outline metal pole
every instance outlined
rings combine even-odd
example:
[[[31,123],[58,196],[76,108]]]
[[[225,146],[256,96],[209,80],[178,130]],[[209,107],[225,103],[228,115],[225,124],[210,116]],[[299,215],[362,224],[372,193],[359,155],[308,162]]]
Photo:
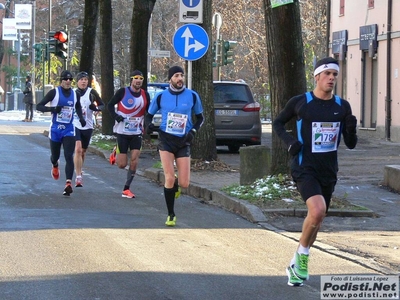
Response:
[[[33,69],[31,78],[32,90],[33,102],[35,105],[36,101],[36,97],[35,80],[35,58],[36,50],[32,47],[32,54],[31,63],[33,67]],[[35,37],[35,29],[36,9],[36,1],[34,0],[32,0],[32,10],[33,8],[32,15],[32,32],[31,34],[32,46],[36,44]]]
[[[17,49],[17,88],[21,89],[20,78],[20,64],[21,46],[20,31],[21,30],[17,29],[17,42],[18,40]]]
[[[190,90],[192,87],[192,61],[188,61],[188,86],[187,86]]]
[[[215,51],[215,60],[217,67],[217,73],[218,81],[222,80],[221,79],[220,68],[220,64],[218,58],[219,55],[221,59],[222,62],[222,58],[220,53],[219,53],[222,49],[221,47],[221,50],[219,46],[220,34],[220,28],[222,25],[222,18],[220,14],[221,13],[215,13],[213,16],[213,24],[217,30],[216,37],[216,41],[215,46],[216,44]],[[222,43],[221,46],[222,47],[223,47]]]
[[[152,48],[152,14],[150,17],[148,29],[148,53]],[[148,55],[147,70],[148,71],[147,78],[147,82],[149,82],[151,74],[151,67],[152,59],[150,55]]]
[[[51,30],[52,11],[52,0],[49,0],[49,24],[47,37],[48,39],[50,38],[49,34]],[[50,80],[51,62],[51,55],[49,52],[48,65],[48,84],[50,84]],[[47,44],[48,46],[48,41]]]

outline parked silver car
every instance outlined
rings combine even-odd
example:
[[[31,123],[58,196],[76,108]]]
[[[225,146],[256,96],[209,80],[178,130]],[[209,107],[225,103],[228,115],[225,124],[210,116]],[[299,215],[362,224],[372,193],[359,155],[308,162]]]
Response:
[[[252,93],[248,85],[242,81],[238,82],[224,81],[214,81],[214,101],[215,119],[216,141],[217,146],[228,146],[229,151],[233,152],[237,152],[242,145],[261,145],[262,126],[260,119],[260,104],[254,100]]]
[[[243,81],[238,82],[226,81],[214,81],[214,102],[215,120],[216,146],[228,146],[229,151],[233,152],[237,152],[242,145],[260,145],[261,141],[262,127],[260,119],[260,104],[254,100],[249,86]],[[169,87],[167,83],[148,83],[148,90],[153,101],[156,93]],[[157,114],[153,117],[153,122],[156,127],[159,127],[161,120],[161,115]]]

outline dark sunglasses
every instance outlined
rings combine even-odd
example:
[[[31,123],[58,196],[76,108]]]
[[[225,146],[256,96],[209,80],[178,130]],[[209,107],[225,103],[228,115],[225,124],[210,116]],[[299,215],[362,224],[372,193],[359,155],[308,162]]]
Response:
[[[73,78],[62,78],[62,80],[69,81],[73,81]]]
[[[130,78],[135,79],[143,80],[145,78],[142,76],[137,75]]]

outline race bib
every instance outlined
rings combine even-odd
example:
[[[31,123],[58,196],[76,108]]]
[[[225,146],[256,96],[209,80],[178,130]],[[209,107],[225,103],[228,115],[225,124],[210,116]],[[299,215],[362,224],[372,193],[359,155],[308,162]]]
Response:
[[[74,111],[73,107],[67,106],[63,106],[61,110],[57,115],[56,121],[60,123],[70,123],[73,117],[73,113]]]
[[[180,135],[184,135],[186,132],[186,126],[188,119],[188,115],[184,114],[175,113],[169,112],[168,114],[167,121],[166,132],[171,134]]]
[[[337,143],[340,132],[340,122],[312,122],[312,153],[319,153],[335,151],[337,150]]]
[[[142,133],[140,126],[142,118],[140,117],[129,117],[124,120],[124,132],[139,134]]]

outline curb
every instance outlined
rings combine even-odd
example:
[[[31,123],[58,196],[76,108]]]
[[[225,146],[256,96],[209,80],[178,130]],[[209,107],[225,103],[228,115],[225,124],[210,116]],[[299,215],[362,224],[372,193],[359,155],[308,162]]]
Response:
[[[267,209],[263,210],[247,201],[232,197],[219,190],[209,188],[200,184],[193,182],[192,181],[187,189],[182,189],[182,194],[186,194],[193,197],[201,199],[207,202],[207,203],[216,205],[241,216],[253,223],[263,223],[268,221],[267,215],[277,215],[293,217],[304,217],[308,214],[306,209]],[[327,216],[346,217],[376,217],[377,215],[373,211],[368,209],[358,210],[329,209]],[[162,184],[164,183],[164,175],[162,169],[152,168],[141,170],[137,170],[137,174]],[[108,152],[91,146],[89,146],[88,151],[106,159],[108,159]]]

